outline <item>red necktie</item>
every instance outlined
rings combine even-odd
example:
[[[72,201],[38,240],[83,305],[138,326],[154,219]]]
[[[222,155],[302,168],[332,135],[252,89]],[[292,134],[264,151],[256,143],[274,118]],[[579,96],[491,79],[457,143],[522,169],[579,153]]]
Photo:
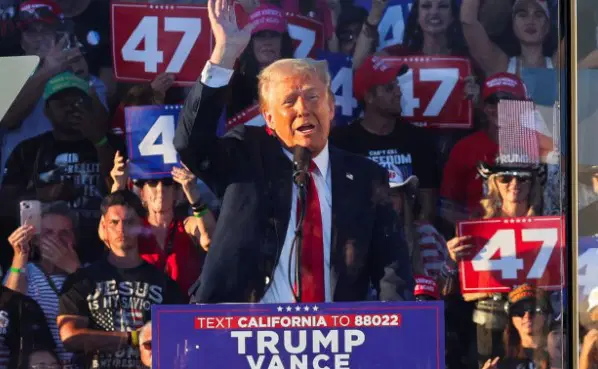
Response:
[[[324,274],[324,255],[322,222],[319,198],[315,182],[312,175],[310,175],[306,205],[305,216],[303,224],[303,234],[301,254],[301,298],[302,302],[325,302]],[[312,174],[317,168],[314,162],[311,161],[309,170]],[[298,202],[297,212],[299,213],[300,206]]]

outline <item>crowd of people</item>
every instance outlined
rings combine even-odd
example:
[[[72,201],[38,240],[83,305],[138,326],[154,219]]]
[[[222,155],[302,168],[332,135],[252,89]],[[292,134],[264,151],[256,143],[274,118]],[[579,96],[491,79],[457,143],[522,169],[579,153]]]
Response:
[[[139,368],[151,362],[151,305],[158,304],[249,302],[291,302],[301,295],[310,301],[445,300],[446,368],[510,369],[566,367],[563,294],[524,284],[504,293],[462,293],[459,281],[460,261],[472,258],[473,238],[455,233],[458,222],[466,220],[565,214],[559,141],[537,110],[531,110],[532,124],[516,131],[505,129],[505,105],[531,101],[522,75],[526,69],[556,69],[560,63],[556,2],[541,0],[413,0],[401,43],[380,48],[384,36],[377,31],[390,0],[372,0],[367,9],[352,0],[238,0],[229,6],[223,0],[150,2],[208,4],[215,48],[195,87],[175,87],[176,75],[163,73],[146,83],[133,84],[116,81],[111,58],[109,0],[0,0],[0,56],[37,55],[42,60],[0,122],[0,265],[4,274],[0,294],[0,368]],[[452,56],[469,59],[473,71],[462,79],[465,100],[471,100],[473,123],[469,129],[437,129],[415,126],[402,117],[404,77],[410,74],[409,65],[387,64],[385,57]],[[305,218],[319,229],[305,229],[305,238],[329,245],[341,245],[340,258],[348,260],[335,275],[316,269],[308,272],[335,286],[301,291],[285,284],[292,270],[288,248],[300,219],[296,197],[299,190],[265,168],[279,168],[290,181],[292,152],[263,158],[273,143],[288,148],[310,134],[325,138],[320,142],[305,141],[327,154],[314,156],[309,193]],[[182,163],[159,178],[132,178],[127,153],[125,109],[132,106],[179,104],[185,101],[174,142]],[[294,46],[285,17],[286,12],[300,13],[322,22],[326,52],[342,54],[353,61],[353,95],[362,111],[350,124],[335,124],[327,65],[293,58]],[[265,128],[234,127],[215,142],[216,123],[223,112],[230,118],[257,103],[264,113]],[[598,332],[591,323],[583,327],[582,365],[584,369],[598,366]],[[20,202],[38,199],[43,205],[40,225],[20,222]],[[284,83],[314,85],[287,99],[282,81],[290,67],[302,71],[301,77],[287,78]],[[313,112],[318,124],[292,125],[303,110]],[[341,262],[335,254],[317,258],[312,250],[305,252],[325,267]],[[416,288],[421,275],[434,281],[436,292]],[[598,292],[589,297],[589,321],[597,312]],[[362,187],[361,175],[383,186]],[[233,252],[222,245],[246,242]],[[351,238],[333,228],[353,228]],[[333,201],[334,194],[343,193],[343,201]],[[360,241],[377,247],[359,249]],[[322,212],[313,218],[312,205]],[[332,128],[319,122],[332,119]],[[271,107],[277,95],[280,107]]]

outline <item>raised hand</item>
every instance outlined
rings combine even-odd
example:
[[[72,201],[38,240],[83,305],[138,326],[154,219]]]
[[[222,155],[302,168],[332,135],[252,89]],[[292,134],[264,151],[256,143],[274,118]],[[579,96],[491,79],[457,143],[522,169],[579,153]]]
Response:
[[[372,24],[373,25],[378,25],[382,19],[383,16],[388,4],[388,0],[373,0],[372,3],[372,7],[370,13],[368,17],[368,23]]]
[[[241,54],[247,46],[251,38],[251,32],[254,27],[252,24],[248,24],[242,30],[238,27],[233,5],[229,0],[209,0],[208,5],[208,13],[211,27],[215,41],[215,46],[210,61],[212,63],[228,69],[232,69],[236,60]]]
[[[174,167],[171,172],[174,181],[180,184],[184,192],[186,197],[191,204],[196,203],[200,198],[200,192],[199,187],[197,183],[197,179],[195,175],[185,167],[182,168]]]
[[[9,237],[8,241],[13,249],[15,258],[27,259],[29,254],[30,247],[29,243],[35,235],[36,231],[32,225],[26,225],[28,224],[18,227]]]
[[[173,84],[175,80],[175,75],[171,73],[163,73],[158,75],[157,75],[151,83],[151,88],[152,86],[153,91],[160,95],[162,99]]]
[[[65,36],[59,40],[43,59],[43,68],[53,74],[57,74],[66,71],[70,67],[72,63],[76,63],[79,59],[84,58],[78,48],[64,50],[69,37]]]
[[[110,175],[113,180],[112,192],[115,192],[119,190],[123,190],[127,188],[127,184],[129,176],[128,171],[128,159],[127,162],[118,150],[115,154],[113,167],[110,173]]]
[[[483,366],[483,368],[481,369],[497,369],[497,366],[498,362],[500,359],[501,358],[497,357],[493,359],[488,359]]]

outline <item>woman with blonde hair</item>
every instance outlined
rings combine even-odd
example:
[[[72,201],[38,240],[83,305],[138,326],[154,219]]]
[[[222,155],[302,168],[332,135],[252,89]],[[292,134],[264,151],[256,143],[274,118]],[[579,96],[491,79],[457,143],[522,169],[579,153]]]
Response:
[[[542,214],[542,203],[543,185],[545,181],[545,167],[541,164],[532,164],[529,159],[521,155],[501,155],[496,160],[494,165],[481,162],[478,167],[478,173],[485,180],[486,194],[480,202],[481,208],[481,215],[475,218],[485,219],[534,216]],[[504,348],[502,340],[502,336],[509,319],[504,309],[506,300],[504,295],[500,294],[478,293],[463,293],[463,299],[467,302],[475,303],[473,315],[473,321],[476,325],[477,348],[478,362],[481,368],[490,358],[504,357]],[[446,277],[443,289],[446,295],[454,293],[458,288],[458,276],[457,262],[466,257],[472,257],[471,252],[472,247],[471,236],[459,236],[452,239],[447,243],[450,259],[443,267],[443,273]]]

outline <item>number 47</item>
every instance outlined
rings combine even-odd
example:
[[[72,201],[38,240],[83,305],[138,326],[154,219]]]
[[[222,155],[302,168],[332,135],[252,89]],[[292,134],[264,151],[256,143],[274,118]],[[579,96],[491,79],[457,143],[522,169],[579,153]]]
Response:
[[[517,271],[524,269],[523,259],[517,258],[516,247],[515,230],[511,229],[497,231],[471,261],[474,271],[501,271],[503,279],[517,279]],[[522,229],[522,242],[535,242],[542,241],[539,252],[526,278],[527,279],[539,279],[543,276],[553,251],[558,241],[558,230],[555,228],[546,228],[542,229]],[[498,252],[500,252],[500,259],[490,259]]]
[[[144,68],[146,73],[157,73],[158,65],[163,62],[163,52],[158,49],[158,17],[145,15],[121,49],[122,56],[125,61],[138,62],[144,63]],[[189,18],[167,17],[164,20],[164,28],[166,32],[183,32],[183,36],[173,55],[171,60],[166,69],[166,73],[179,73],[181,70],[201,32],[201,18]],[[145,49],[139,50],[138,47],[145,40]]]

